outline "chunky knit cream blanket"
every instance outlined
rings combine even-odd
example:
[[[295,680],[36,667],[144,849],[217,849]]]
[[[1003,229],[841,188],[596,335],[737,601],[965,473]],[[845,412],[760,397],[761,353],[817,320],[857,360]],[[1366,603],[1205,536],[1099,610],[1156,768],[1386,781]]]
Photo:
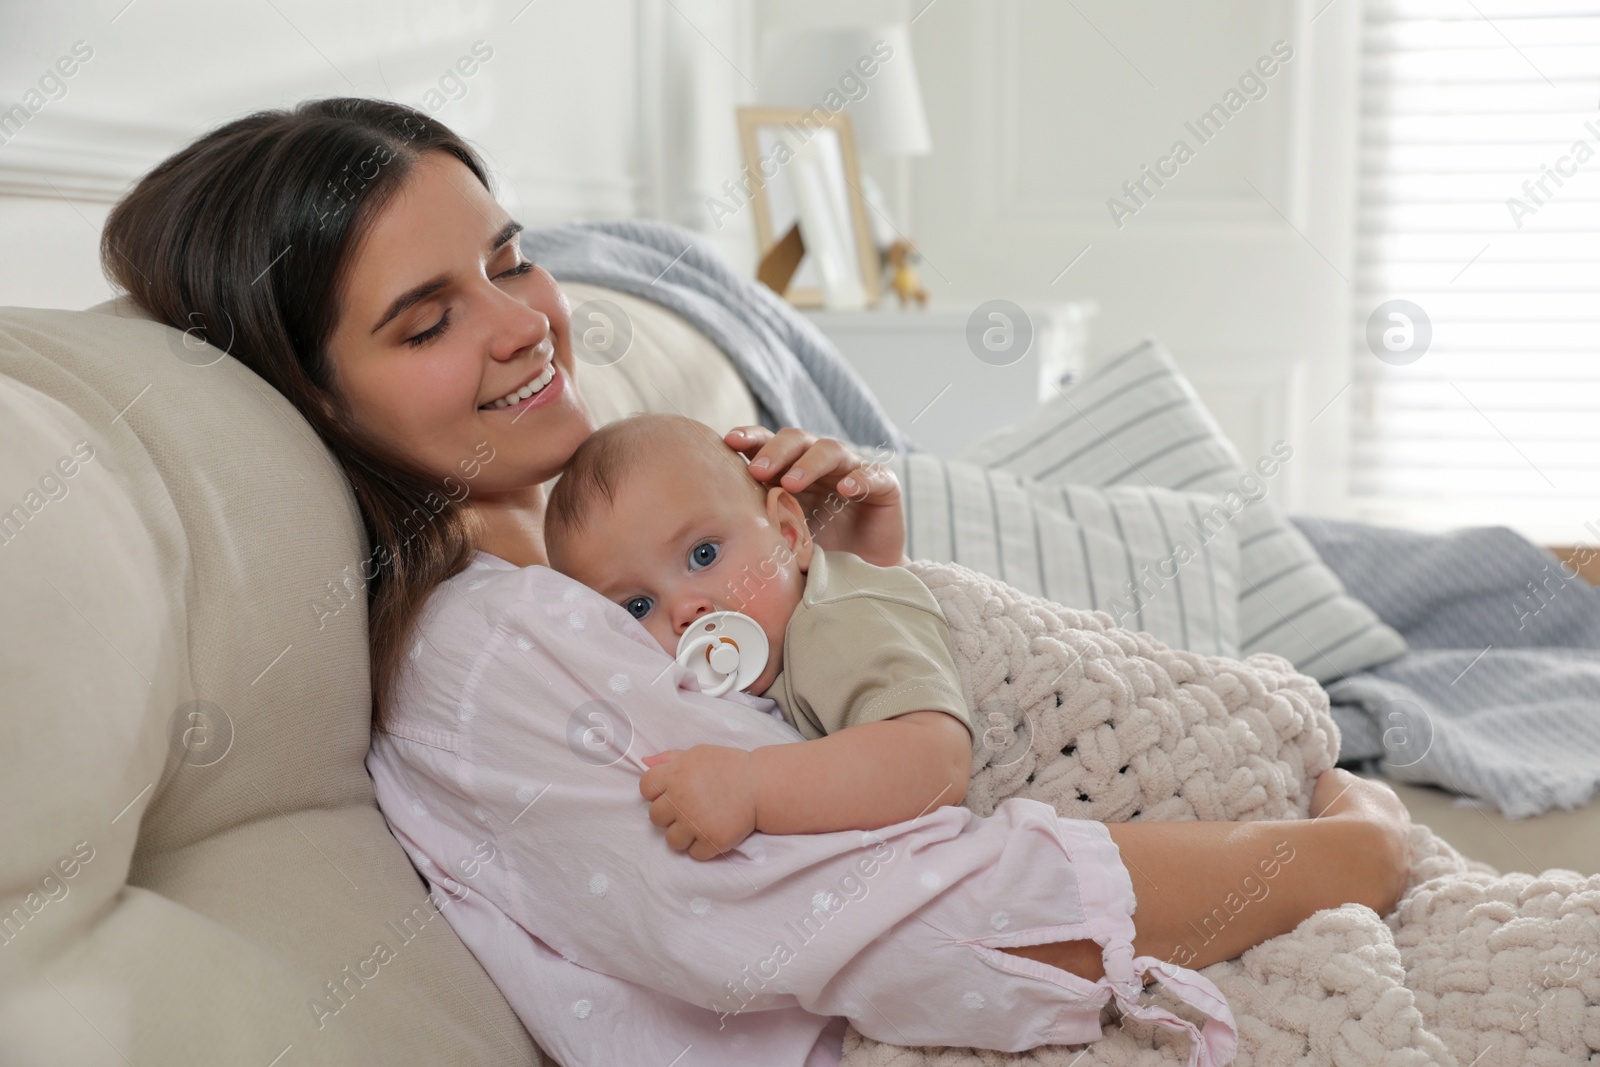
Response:
[[[1073,610],[1033,597],[958,565],[917,562],[910,567],[934,593],[947,617],[979,737],[966,805],[982,815],[1010,796],[1050,802],[1063,816],[1104,821],[1304,819],[1314,779],[1335,762],[1339,740],[1323,689],[1278,656],[1258,654],[1242,662],[1167,648],[1149,635],[1117,628],[1105,613]],[[1600,1065],[1600,879],[1561,869],[1501,875],[1488,865],[1467,859],[1423,825],[1412,827],[1410,880],[1397,911],[1383,919],[1359,904],[1318,912],[1293,931],[1200,971],[1226,995],[1237,1021],[1239,1067],[1308,1064],[1486,1067]],[[1188,1038],[1106,1008],[1106,1036],[1087,1046],[1049,1046],[1022,1053],[886,1045],[847,1030],[842,1067],[1139,1067],[1186,1062]],[[1205,1019],[1154,985],[1152,1001],[1198,1024]]]

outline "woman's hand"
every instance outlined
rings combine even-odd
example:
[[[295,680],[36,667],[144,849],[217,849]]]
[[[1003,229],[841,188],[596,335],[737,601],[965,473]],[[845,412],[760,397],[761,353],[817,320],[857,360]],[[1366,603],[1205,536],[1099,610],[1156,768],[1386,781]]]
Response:
[[[742,426],[724,436],[727,444],[750,459],[750,473],[763,484],[780,486],[798,497],[814,539],[824,550],[846,550],[877,566],[905,564],[905,524],[900,486],[893,472],[880,464],[865,461],[848,445],[795,428],[782,428],[777,433],[760,426]]]
[[[757,826],[757,786],[754,761],[747,750],[713,745],[698,745],[686,751],[674,749],[643,758],[649,769],[640,780],[640,792],[651,804],[648,814],[653,824],[665,828],[667,843],[676,851],[688,850],[692,859],[709,860],[739,845]]]

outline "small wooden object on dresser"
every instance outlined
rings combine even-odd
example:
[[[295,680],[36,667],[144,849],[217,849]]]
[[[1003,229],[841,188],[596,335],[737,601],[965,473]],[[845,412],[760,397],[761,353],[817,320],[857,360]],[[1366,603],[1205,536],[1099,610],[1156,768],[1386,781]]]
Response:
[[[1600,586],[1600,548],[1588,546],[1551,546],[1550,551],[1563,561],[1569,564],[1570,568],[1577,571],[1578,575],[1590,584]]]
[[[913,301],[920,307],[926,307],[928,300],[928,295],[916,271],[910,265],[921,257],[912,242],[904,238],[898,238],[882,251],[885,266],[890,272],[889,284],[898,299],[899,306],[904,309],[909,301]]]
[[[979,358],[973,350],[970,331],[974,314],[994,304],[944,299],[935,310],[837,312],[807,311],[807,316],[830,338],[884,407],[891,420],[920,447],[943,458],[956,458],[983,437],[1025,419],[1038,404],[1057,395],[1057,385],[1080,374],[1087,361],[1088,324],[1099,308],[1095,301],[1019,303],[1033,335],[1025,354],[1002,366]],[[985,316],[979,326],[988,327],[991,321]],[[877,442],[856,442],[869,448]]]

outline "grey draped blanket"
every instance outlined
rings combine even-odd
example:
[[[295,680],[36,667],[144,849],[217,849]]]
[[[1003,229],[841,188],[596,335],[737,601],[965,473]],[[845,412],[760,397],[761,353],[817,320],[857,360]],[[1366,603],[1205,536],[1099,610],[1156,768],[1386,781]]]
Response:
[[[762,423],[770,428],[792,425],[866,446],[885,446],[899,452],[916,450],[892,423],[869,390],[828,339],[812,323],[764,285],[736,275],[724,259],[689,230],[650,220],[627,219],[576,223],[524,230],[520,241],[525,254],[557,279],[601,285],[661,304],[684,318],[725,352],[746,381],[756,401]]]
[[[1328,684],[1333,715],[1342,732],[1341,764],[1379,761],[1374,769],[1395,780],[1436,785],[1490,801],[1508,818],[1518,819],[1557,808],[1572,809],[1586,805],[1600,784],[1600,590],[1566,574],[1555,556],[1505,527],[1479,527],[1438,535],[1296,515],[1292,519],[1348,589],[1405,637],[1412,651],[1394,661]]]

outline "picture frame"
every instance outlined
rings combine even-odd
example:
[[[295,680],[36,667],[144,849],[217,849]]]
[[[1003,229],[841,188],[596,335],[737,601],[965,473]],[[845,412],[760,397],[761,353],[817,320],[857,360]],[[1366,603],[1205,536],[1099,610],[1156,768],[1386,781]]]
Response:
[[[848,114],[817,108],[740,107],[736,111],[742,155],[749,182],[758,260],[765,259],[797,223],[802,226],[805,253],[782,295],[797,307],[846,308],[877,305],[882,297],[881,268],[863,193],[853,131]]]

